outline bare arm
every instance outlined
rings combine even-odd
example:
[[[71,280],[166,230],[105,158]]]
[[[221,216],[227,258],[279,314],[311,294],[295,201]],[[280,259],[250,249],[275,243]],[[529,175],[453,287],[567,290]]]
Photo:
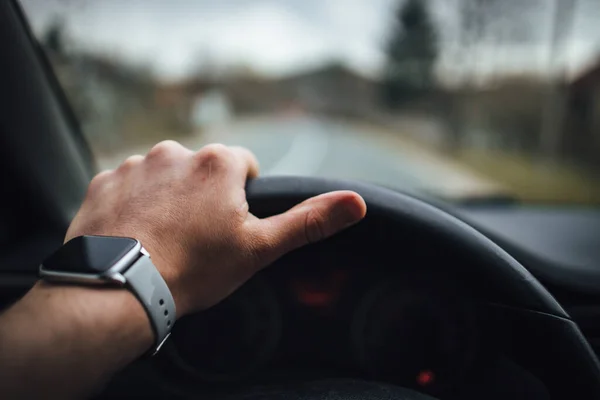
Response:
[[[39,282],[26,296],[3,314],[0,320],[0,379],[3,397],[13,399],[82,397],[100,386],[115,372],[139,356],[153,344],[153,333],[146,314],[139,302],[128,290],[106,289],[69,286],[55,286]]]
[[[145,156],[131,156],[117,170],[101,173],[91,182],[86,198],[68,231],[66,240],[86,234],[125,236],[140,240],[151,256],[174,296],[178,317],[208,308],[222,300],[257,272],[285,253],[310,242],[321,240],[362,219],[366,211],[365,202],[354,192],[335,192],[315,197],[280,215],[261,220],[249,213],[244,190],[245,180],[258,175],[258,165],[253,155],[244,149],[213,145],[194,152],[168,140],[157,145]],[[0,316],[0,392],[8,398],[79,398],[91,394],[117,371],[149,349],[154,339],[149,319],[135,297],[128,290],[38,283],[18,302]]]

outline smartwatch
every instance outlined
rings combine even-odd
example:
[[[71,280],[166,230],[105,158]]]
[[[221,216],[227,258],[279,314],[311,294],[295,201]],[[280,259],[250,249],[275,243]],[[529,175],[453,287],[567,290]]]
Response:
[[[99,236],[80,236],[70,240],[44,261],[39,270],[40,277],[46,281],[88,285],[107,285],[127,288],[139,299],[149,317],[155,336],[155,343],[150,354],[156,354],[169,335],[176,318],[176,312],[174,300],[166,283],[152,262],[150,256],[138,240],[125,237]]]

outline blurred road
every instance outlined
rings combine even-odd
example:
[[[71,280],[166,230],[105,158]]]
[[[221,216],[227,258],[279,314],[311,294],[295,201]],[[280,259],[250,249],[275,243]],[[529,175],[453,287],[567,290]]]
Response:
[[[245,120],[207,130],[200,136],[182,140],[183,145],[196,149],[209,142],[216,142],[247,147],[255,153],[260,162],[262,175],[298,175],[343,178],[367,181],[393,188],[408,190],[423,191],[450,198],[459,198],[497,194],[504,191],[500,186],[438,154],[401,137],[390,133],[383,135],[381,131],[365,126],[328,119],[304,117],[268,117]],[[97,160],[102,168],[114,168],[130,153],[144,153],[148,149],[133,149]]]

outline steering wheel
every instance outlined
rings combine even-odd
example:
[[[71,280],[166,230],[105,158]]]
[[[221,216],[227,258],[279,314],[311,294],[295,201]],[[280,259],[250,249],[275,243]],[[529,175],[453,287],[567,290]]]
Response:
[[[577,382],[569,382],[570,387],[576,387],[578,397],[600,398],[600,364],[593,351],[577,326],[563,308],[535,277],[530,274],[526,268],[481,233],[460,220],[437,208],[411,196],[368,184],[347,181],[300,177],[269,177],[253,180],[247,184],[247,196],[251,211],[260,218],[280,213],[313,196],[335,190],[353,190],[362,195],[368,206],[367,218],[384,218],[399,224],[429,241],[430,248],[434,251],[440,245],[450,246],[475,262],[464,264],[450,264],[446,267],[477,285],[492,284],[502,296],[500,302],[511,312],[526,314],[538,319],[544,319],[546,328],[539,335],[549,336],[560,342],[554,343],[560,351],[555,362],[567,365],[577,378]],[[404,389],[400,398],[411,399],[426,398],[409,391]],[[280,398],[319,398],[323,396],[299,397],[296,391]],[[361,398],[383,398],[379,395],[363,392]],[[281,391],[276,394],[262,398],[279,398]],[[403,248],[399,242],[399,252]]]

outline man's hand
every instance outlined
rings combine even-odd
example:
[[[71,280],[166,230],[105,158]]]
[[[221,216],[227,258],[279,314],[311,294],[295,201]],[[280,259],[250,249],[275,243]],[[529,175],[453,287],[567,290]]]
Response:
[[[352,192],[334,192],[310,199],[283,214],[261,220],[249,213],[244,188],[247,179],[258,175],[256,158],[246,149],[209,145],[195,153],[170,140],[157,144],[146,156],[132,156],[114,171],[103,172],[92,180],[85,200],[67,232],[66,240],[81,235],[108,235],[133,237],[141,241],[169,286],[175,299],[178,317],[210,307],[223,299],[258,271],[285,253],[302,245],[322,239],[358,221],[365,215],[366,207],[361,197]],[[153,341],[150,322],[142,306],[132,293],[124,289],[52,284],[38,282],[22,299],[0,315],[0,391],[8,398],[80,398],[97,388],[117,371],[149,349]]]
[[[90,184],[86,198],[67,233],[66,240],[81,235],[102,235],[125,236],[138,239],[147,250],[172,291],[176,304],[178,317],[210,307],[223,299],[246,281],[255,273],[282,255],[300,246],[323,239],[361,220],[366,212],[365,202],[357,193],[347,191],[328,193],[308,200],[281,215],[261,220],[250,214],[244,188],[247,179],[258,176],[258,164],[256,158],[246,149],[213,144],[194,152],[173,141],[165,141],[154,146],[146,156],[131,156],[115,170],[103,172],[96,176]]]

